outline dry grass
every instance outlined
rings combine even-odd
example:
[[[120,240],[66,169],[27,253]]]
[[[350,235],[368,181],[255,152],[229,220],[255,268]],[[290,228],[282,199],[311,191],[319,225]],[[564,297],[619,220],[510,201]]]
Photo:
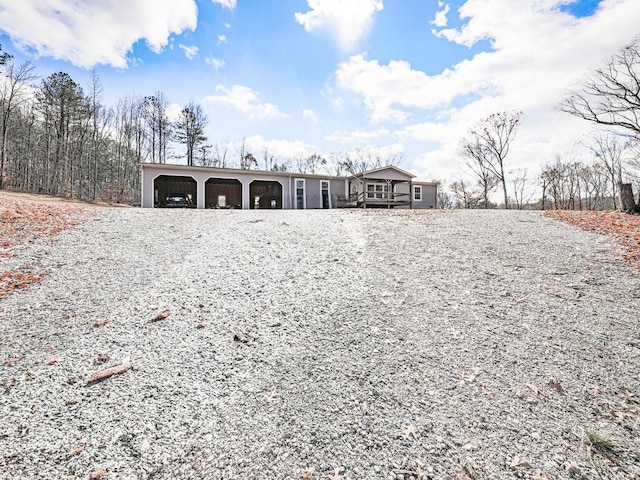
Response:
[[[619,212],[607,211],[602,212],[590,211],[558,211],[545,212],[546,216],[572,224],[584,230],[591,231],[607,235],[612,235],[620,245],[624,247],[625,251],[623,258],[633,263],[640,270],[640,217]]]
[[[81,215],[88,208],[84,203],[69,201],[48,196],[40,196],[7,192],[0,192],[0,259],[12,256],[17,248],[44,236],[52,236],[78,223],[81,219]],[[19,269],[10,271],[0,268],[0,300],[19,289],[25,288],[41,280],[44,276],[24,266]]]

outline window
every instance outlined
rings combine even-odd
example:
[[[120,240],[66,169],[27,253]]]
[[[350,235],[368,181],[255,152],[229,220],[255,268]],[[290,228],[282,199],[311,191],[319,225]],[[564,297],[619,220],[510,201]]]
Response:
[[[386,193],[388,192],[388,188],[387,184],[378,184],[380,183],[373,184],[369,183],[371,184],[367,184],[367,192],[366,199],[382,199],[386,198]]]
[[[422,201],[422,186],[414,186],[413,189],[413,200],[418,202]]]
[[[296,179],[295,182],[296,190],[295,188],[296,196],[296,209],[305,209],[306,205],[305,190],[305,179]]]

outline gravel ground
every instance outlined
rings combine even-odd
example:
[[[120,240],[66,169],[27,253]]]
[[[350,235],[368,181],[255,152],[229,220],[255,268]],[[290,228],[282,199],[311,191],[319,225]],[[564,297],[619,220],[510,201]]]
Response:
[[[473,479],[640,478],[640,332],[640,273],[621,261],[619,248],[609,239],[529,212],[503,211],[182,211],[132,209],[99,211],[97,216],[53,238],[34,242],[0,264],[1,271],[25,264],[48,274],[45,280],[0,302],[0,478],[85,479],[103,469],[110,479]],[[91,374],[129,361],[134,369],[89,386]],[[596,432],[615,443],[612,449],[597,446]],[[167,309],[171,315],[154,323],[148,321]]]

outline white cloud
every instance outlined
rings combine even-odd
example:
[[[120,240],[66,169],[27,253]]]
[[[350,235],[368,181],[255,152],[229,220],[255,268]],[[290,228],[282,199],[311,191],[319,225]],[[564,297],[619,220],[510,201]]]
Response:
[[[219,44],[224,44],[228,43],[227,35],[221,34],[217,36],[218,45]]]
[[[389,137],[391,133],[387,128],[379,128],[375,130],[335,131],[325,137],[325,140],[342,144],[361,145],[366,144],[373,140],[385,137]]]
[[[447,16],[450,10],[450,5],[439,1],[437,6],[441,9],[436,12],[434,19],[431,22],[431,24],[437,27],[446,27],[448,23]]]
[[[219,59],[211,56],[206,58],[205,59],[205,63],[208,65],[212,66],[215,70],[219,70],[225,66],[225,61],[221,59]]]
[[[232,10],[236,7],[237,1],[238,0],[212,0],[214,4],[215,3],[219,4],[224,7],[229,8],[227,9]]]
[[[316,115],[313,110],[309,109],[303,109],[303,118],[304,118],[308,119],[315,123],[319,122],[318,121],[318,119]]]
[[[254,135],[245,139],[245,143],[249,150],[253,153],[256,158],[260,159],[260,153],[266,150],[277,159],[284,159],[302,157],[307,157],[312,154],[314,146],[299,140],[293,141],[286,140],[266,139],[260,135]]]
[[[33,49],[37,55],[68,61],[78,66],[88,68],[101,64],[122,68],[127,68],[127,55],[136,41],[145,40],[150,49],[159,54],[167,44],[170,34],[196,29],[197,9],[195,0],[140,0],[133,2],[126,0],[103,0],[99,2],[85,2],[58,0],[0,0],[0,28],[9,35],[16,46],[24,50]]]
[[[265,103],[260,100],[257,92],[247,86],[235,85],[230,88],[223,85],[217,85],[216,88],[217,95],[211,95],[204,98],[202,102],[208,102],[221,104],[231,106],[243,112],[253,119],[262,119],[285,118],[290,115],[282,113],[273,103]]]
[[[366,106],[370,109],[373,122],[393,121],[402,122],[411,117],[407,109],[414,108],[428,109],[447,105],[460,95],[492,93],[492,75],[484,78],[477,75],[472,77],[459,73],[466,68],[467,63],[463,62],[455,67],[455,71],[448,69],[437,75],[430,76],[420,70],[414,70],[408,62],[400,60],[391,60],[388,65],[380,65],[378,61],[369,60],[363,54],[353,56],[339,65],[336,74],[337,86],[361,96]]]
[[[376,13],[383,9],[383,0],[306,0],[311,11],[304,13],[297,12],[294,16],[296,21],[305,28],[307,32],[319,32],[327,34],[336,39],[338,45],[342,50],[349,51],[356,47],[362,38],[366,36],[371,30]]]
[[[192,59],[196,57],[198,53],[199,49],[200,48],[194,45],[190,46],[179,44],[179,48],[183,50],[185,54],[185,55],[188,59]]]
[[[180,119],[183,108],[182,106],[176,103],[171,103],[166,107],[166,112],[167,116],[170,121],[174,122]]]
[[[361,55],[354,56],[339,65],[336,72],[336,85],[344,91],[354,94],[370,112],[372,122],[404,122],[405,126],[397,133],[402,139],[427,143],[432,151],[423,155],[412,167],[419,170],[446,169],[456,162],[458,142],[473,123],[494,112],[504,110],[522,110],[526,113],[511,156],[516,168],[550,160],[554,154],[572,147],[591,125],[557,112],[555,108],[570,86],[632,39],[638,32],[636,19],[640,17],[640,2],[633,0],[603,0],[595,14],[589,17],[577,18],[558,9],[566,0],[468,0],[458,12],[467,22],[459,29],[441,29],[438,34],[444,39],[469,47],[482,40],[490,40],[491,50],[477,54],[433,75],[414,69],[407,61],[392,60],[385,65]],[[411,125],[406,122],[415,118],[421,122]]]

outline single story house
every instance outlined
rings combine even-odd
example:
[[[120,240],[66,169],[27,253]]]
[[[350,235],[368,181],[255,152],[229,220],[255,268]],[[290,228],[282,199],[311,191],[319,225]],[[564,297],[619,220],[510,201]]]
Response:
[[[415,175],[394,166],[381,167],[354,175],[341,176],[209,167],[193,167],[178,165],[142,163],[141,200],[143,208],[165,207],[167,198],[173,195],[187,195],[195,208],[280,209],[328,209],[346,207],[379,208],[436,208],[438,182],[414,181]]]

